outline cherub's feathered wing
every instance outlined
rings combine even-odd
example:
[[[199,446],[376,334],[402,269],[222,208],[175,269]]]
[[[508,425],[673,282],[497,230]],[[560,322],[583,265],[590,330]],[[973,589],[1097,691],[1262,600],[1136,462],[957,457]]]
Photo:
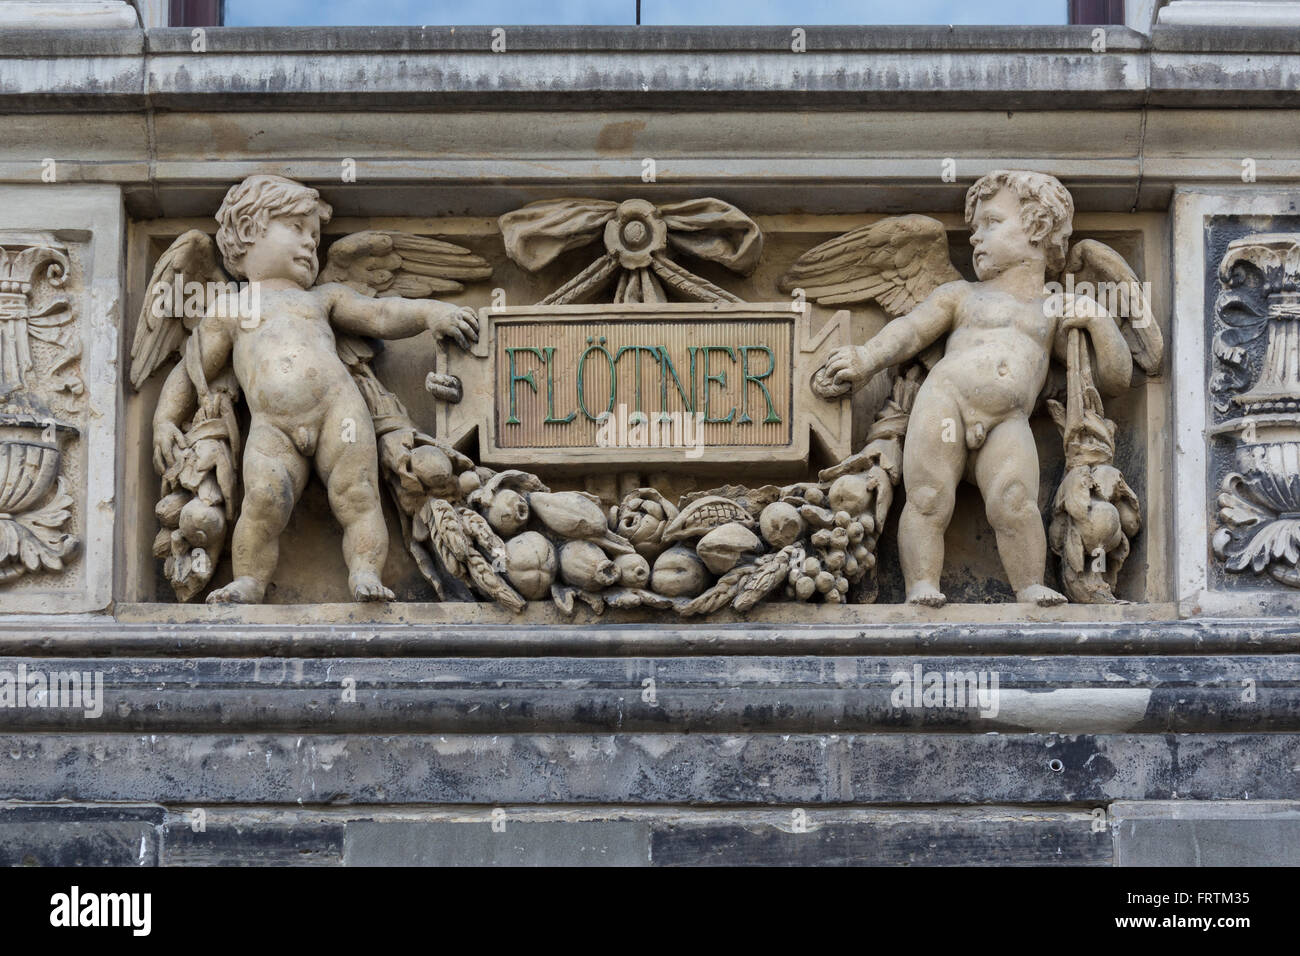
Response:
[[[454,294],[464,291],[463,281],[483,280],[491,276],[492,268],[484,259],[461,246],[440,240],[400,232],[369,230],[344,236],[331,245],[325,266],[318,277],[317,284],[340,282],[367,296],[396,296],[410,298],[425,298],[440,294]]]
[[[781,290],[788,293],[798,288],[821,305],[857,304],[874,300],[893,318],[911,311],[941,285],[962,278],[950,261],[946,229],[940,221],[919,214],[889,218],[858,228],[819,245],[802,255],[779,281]]]
[[[807,297],[824,306],[858,304],[874,301],[893,319],[909,313],[941,285],[962,278],[950,260],[945,226],[939,221],[919,214],[888,218],[853,230],[815,247],[799,258],[779,281],[780,290],[789,293],[801,288]],[[887,399],[896,374],[891,368],[880,373],[865,386],[864,404],[874,414]],[[819,372],[813,384],[815,392],[829,398],[846,388],[834,385]],[[918,358],[927,369],[942,355],[942,344],[936,344]]]
[[[1155,374],[1160,368],[1163,358],[1163,337],[1142,284],[1130,266],[1116,250],[1098,240],[1086,239],[1075,243],[1070,249],[1062,275],[1063,283],[1067,275],[1073,275],[1073,289],[1090,289],[1093,300],[1099,298],[1119,327],[1137,364],[1148,374]],[[1101,294],[1102,289],[1110,290],[1108,294]]]
[[[801,256],[779,280],[779,287],[789,294],[801,288],[807,297],[824,306],[861,304],[874,301],[893,319],[909,313],[940,286],[962,278],[950,259],[946,227],[939,221],[919,214],[887,218],[855,229],[818,245]],[[885,465],[894,483],[898,482],[902,440],[911,406],[925,372],[942,354],[942,343],[937,343],[922,354],[915,365],[903,370],[886,369],[866,384],[863,407],[874,419],[865,450],[825,472],[826,478],[882,466],[882,444],[892,444],[895,454],[884,453]],[[837,389],[822,377],[814,381],[814,389],[830,398]]]
[[[132,342],[130,380],[136,390],[169,358],[180,351],[188,335],[208,308],[207,296],[215,284],[229,281],[216,260],[216,249],[211,237],[197,230],[190,230],[175,240],[159,259],[151,276]],[[179,277],[182,296],[186,286],[195,282],[200,284],[189,288],[203,297],[200,304],[202,312],[192,307],[186,317],[184,306],[173,301]]]
[[[168,459],[156,451],[155,464],[161,475],[161,496],[154,510],[162,526],[154,542],[154,555],[165,560],[164,571],[180,601],[188,601],[210,582],[236,510],[235,490],[240,439],[233,405],[239,398],[239,387],[229,367],[211,381],[206,377],[198,350],[189,336],[229,280],[218,264],[212,238],[194,229],[177,238],[158,260],[149,282],[132,343],[130,379],[137,391],[170,357],[181,353],[185,375],[176,378],[176,387],[191,389],[196,410],[188,422],[174,422],[183,435]]]

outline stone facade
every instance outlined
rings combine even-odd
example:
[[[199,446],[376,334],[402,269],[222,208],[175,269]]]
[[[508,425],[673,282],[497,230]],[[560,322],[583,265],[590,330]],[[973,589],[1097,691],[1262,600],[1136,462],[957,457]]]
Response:
[[[1176,2],[1155,28],[785,29],[372,29],[10,31],[0,40],[0,719],[11,756],[0,793],[0,860],[161,865],[216,863],[1056,863],[1097,865],[1184,861],[1181,846],[1204,836],[1219,862],[1296,863],[1297,699],[1300,158],[1294,138],[1300,57],[1287,30],[1172,25],[1199,5]],[[701,413],[701,441],[640,442],[619,404],[657,417]],[[215,315],[231,281],[259,288],[259,318]],[[930,466],[961,446],[951,483],[928,480]],[[292,241],[266,224],[296,216],[307,224]]]

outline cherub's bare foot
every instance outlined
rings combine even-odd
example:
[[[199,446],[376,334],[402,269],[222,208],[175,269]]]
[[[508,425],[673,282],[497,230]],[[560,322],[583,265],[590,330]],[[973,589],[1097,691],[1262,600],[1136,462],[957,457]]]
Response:
[[[370,571],[357,571],[350,575],[349,584],[356,601],[392,601],[396,599],[394,593],[383,585],[378,575]]]
[[[947,597],[935,586],[926,582],[920,582],[909,589],[907,596],[907,603],[912,604],[938,608],[944,606]]]
[[[1017,592],[1017,601],[1021,603],[1033,603],[1043,607],[1060,605],[1067,602],[1067,597],[1043,585],[1033,585]]]
[[[211,593],[206,599],[208,604],[224,604],[237,603],[242,604],[261,603],[266,588],[254,578],[247,576],[240,576],[225,586]]]

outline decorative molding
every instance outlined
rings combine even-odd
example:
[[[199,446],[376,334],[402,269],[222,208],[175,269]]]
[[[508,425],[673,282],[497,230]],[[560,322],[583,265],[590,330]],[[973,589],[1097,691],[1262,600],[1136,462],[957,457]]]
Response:
[[[65,561],[79,548],[79,538],[63,530],[72,517],[73,497],[68,494],[62,467],[61,438],[78,435],[78,428],[52,418],[48,401],[61,391],[80,397],[86,389],[77,366],[80,355],[69,299],[57,294],[33,311],[34,296],[64,287],[70,265],[66,249],[48,244],[8,241],[0,245],[0,586],[32,573],[63,570]],[[40,366],[33,354],[32,341],[50,344],[59,358]]]
[[[1218,498],[1218,525],[1212,536],[1213,551],[1229,572],[1265,575],[1286,586],[1300,588],[1300,234],[1270,233],[1244,237],[1230,243],[1217,271],[1222,288],[1215,303],[1214,357],[1220,371],[1210,380],[1215,409],[1233,416],[1211,427],[1208,433],[1218,440],[1231,442],[1235,469],[1223,477]]]

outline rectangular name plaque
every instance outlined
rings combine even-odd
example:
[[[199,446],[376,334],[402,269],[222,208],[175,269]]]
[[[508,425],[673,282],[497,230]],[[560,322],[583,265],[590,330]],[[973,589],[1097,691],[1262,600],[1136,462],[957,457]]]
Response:
[[[825,403],[808,388],[813,373],[829,350],[848,341],[847,313],[836,313],[815,335],[809,332],[809,318],[783,303],[643,303],[520,307],[480,310],[481,339],[473,353],[440,356],[440,370],[460,376],[465,389],[463,402],[439,408],[441,434],[459,445],[477,427],[480,460],[494,467],[541,466],[586,468],[596,463],[689,469],[704,464],[807,464],[813,431],[834,455],[847,455],[850,430],[849,402]]]

